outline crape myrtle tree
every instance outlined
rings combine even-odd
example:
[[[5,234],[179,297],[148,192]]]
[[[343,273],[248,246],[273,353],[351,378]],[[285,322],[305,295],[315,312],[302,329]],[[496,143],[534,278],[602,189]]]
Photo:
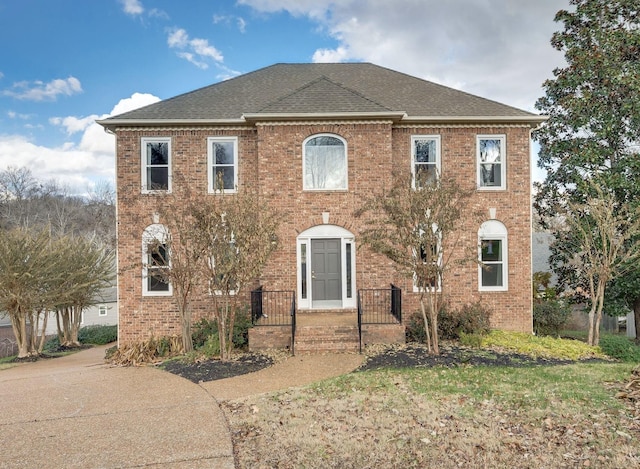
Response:
[[[96,238],[86,238],[74,236],[65,236],[57,239],[53,242],[57,256],[55,264],[58,269],[66,274],[56,283],[52,284],[52,288],[55,292],[56,322],[60,345],[68,347],[76,347],[80,346],[78,335],[82,319],[82,311],[100,299],[100,291],[112,284],[115,274],[114,264],[115,260],[115,252],[104,245]]]
[[[464,254],[464,249],[460,250],[461,225],[464,220],[474,216],[469,200],[474,191],[463,188],[454,181],[440,178],[420,178],[413,184],[412,174],[395,174],[391,189],[368,199],[355,213],[356,217],[365,217],[365,227],[360,234],[361,245],[366,245],[394,262],[401,274],[412,279],[420,292],[420,303],[428,350],[439,355],[438,314],[443,307],[446,275],[451,267],[458,264],[477,260],[477,245]],[[453,261],[456,250],[458,257]]]
[[[42,352],[49,313],[55,312],[57,317],[58,333],[61,345],[79,346],[78,333],[82,309],[90,305],[97,297],[99,289],[110,284],[113,276],[113,253],[91,240],[65,237],[55,238],[47,228],[39,231],[22,228],[14,228],[10,230],[0,230],[0,281],[0,310],[10,318],[20,357],[37,356]]]
[[[566,223],[564,231],[558,234],[564,245],[569,247],[573,255],[567,262],[566,267],[571,270],[586,284],[586,288],[581,289],[589,307],[589,320],[588,341],[589,345],[599,345],[599,332],[607,286],[611,280],[619,276],[624,277],[640,260],[640,244],[637,240],[640,229],[640,207],[630,208],[628,204],[619,202],[612,193],[601,188],[598,182],[588,181],[594,195],[588,197],[586,202],[582,204],[569,202],[565,218]]]
[[[49,232],[45,229],[38,232],[27,231],[21,227],[10,230],[0,230],[0,300],[0,310],[9,317],[18,347],[18,357],[23,358],[38,355],[42,349],[48,313],[54,302],[55,293],[51,287],[62,280],[66,272],[56,270],[55,262],[57,253],[52,249]]]
[[[202,244],[204,255],[200,262],[208,298],[212,303],[214,315],[218,325],[221,359],[229,359],[233,346],[233,331],[236,314],[240,306],[246,299],[244,295],[252,282],[259,278],[270,255],[277,247],[277,231],[280,221],[280,217],[259,199],[258,195],[246,190],[233,194],[226,193],[222,190],[193,207],[192,215],[194,219],[192,230]],[[223,187],[222,182],[217,187]]]
[[[164,282],[171,284],[181,323],[182,347],[184,353],[193,351],[192,328],[192,311],[191,304],[203,277],[202,260],[206,253],[205,237],[198,230],[194,229],[196,221],[195,216],[202,207],[207,204],[207,195],[196,195],[185,186],[184,190],[164,195],[158,214],[166,230],[162,237],[164,242],[157,242],[147,245],[148,251],[146,255],[154,259],[161,265],[167,267],[155,270],[155,275]]]
[[[565,27],[553,35],[551,45],[565,54],[566,66],[554,70],[554,78],[544,82],[545,95],[536,102],[536,107],[550,118],[533,134],[542,146],[538,165],[548,173],[544,182],[538,185],[534,204],[540,216],[543,227],[557,234],[557,240],[552,247],[552,268],[558,275],[560,287],[574,292],[577,288],[588,289],[588,280],[576,274],[570,263],[579,245],[560,233],[564,221],[563,216],[572,204],[580,206],[597,196],[593,184],[584,183],[587,180],[597,180],[605,193],[615,196],[617,209],[629,205],[626,209],[632,212],[640,200],[640,51],[640,3],[636,0],[570,0],[572,11],[560,10],[554,19]],[[640,291],[631,279],[640,277],[640,262],[628,266],[626,274],[612,276],[609,296],[614,303],[640,306]],[[630,237],[626,243],[632,243],[634,238]],[[640,309],[635,313],[640,318]]]

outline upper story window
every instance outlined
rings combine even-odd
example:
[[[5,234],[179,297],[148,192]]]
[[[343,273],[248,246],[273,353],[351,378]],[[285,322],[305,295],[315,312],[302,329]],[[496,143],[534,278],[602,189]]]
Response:
[[[506,137],[503,135],[479,135],[477,138],[477,153],[478,185],[479,189],[487,190],[506,189]]]
[[[483,223],[478,231],[479,241],[479,290],[484,291],[504,291],[508,290],[508,259],[507,230],[503,223],[496,220],[490,220]]]
[[[171,191],[171,138],[142,138],[141,142],[142,162],[142,188],[143,192],[165,191]]]
[[[310,137],[306,139],[303,145],[303,169],[304,177],[303,186],[304,190],[347,190],[347,153],[346,142],[338,136],[325,134],[321,134]]]
[[[440,136],[422,135],[411,136],[412,175],[414,189],[435,183],[440,173]]]
[[[170,268],[170,253],[168,243],[168,232],[165,226],[160,224],[154,224],[149,226],[144,230],[143,235],[143,296],[167,296],[172,294],[171,284],[167,279],[166,270]]]
[[[237,192],[238,180],[238,141],[237,137],[211,137],[207,139],[208,149],[208,187],[209,193],[219,192],[232,193]]]

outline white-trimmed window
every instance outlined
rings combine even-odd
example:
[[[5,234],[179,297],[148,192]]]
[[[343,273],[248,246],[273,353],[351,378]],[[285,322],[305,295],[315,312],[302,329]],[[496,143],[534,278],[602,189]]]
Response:
[[[507,230],[504,224],[496,220],[490,220],[483,223],[480,228],[478,233],[479,243],[479,290],[484,291],[508,291],[508,253]]]
[[[98,310],[98,315],[101,316],[107,316],[107,306],[105,305],[99,305]]]
[[[422,274],[429,279],[425,285],[420,285],[416,274],[414,272],[413,285],[413,292],[419,292],[427,289],[431,290],[435,287],[435,291],[440,291],[441,285],[441,281],[438,269],[442,262],[441,237],[441,233],[438,229],[437,225],[433,223],[432,228],[433,236],[424,236],[424,230],[420,229],[420,236],[424,238],[421,243],[419,252],[414,252],[415,264],[417,269],[424,268]]]
[[[477,135],[477,178],[478,188],[482,190],[501,190],[506,189],[506,135]]]
[[[219,192],[222,191],[226,193],[236,193],[238,184],[238,137],[210,137],[207,139],[208,153],[208,187],[209,193]]]
[[[347,148],[346,141],[337,135],[329,134],[317,134],[306,139],[303,143],[303,190],[345,190],[348,188],[347,177]]]
[[[168,241],[168,232],[165,226],[160,224],[154,224],[147,227],[143,233],[143,244],[142,248],[143,258],[143,296],[168,296],[172,295],[172,288],[170,282],[167,281],[166,270],[170,268],[170,255]]]
[[[419,187],[426,184],[429,185],[435,183],[439,177],[441,161],[440,154],[440,136],[436,135],[413,135],[411,139],[412,175],[413,187]]]
[[[171,138],[141,138],[142,187],[142,191],[146,193],[158,191],[171,191]]]

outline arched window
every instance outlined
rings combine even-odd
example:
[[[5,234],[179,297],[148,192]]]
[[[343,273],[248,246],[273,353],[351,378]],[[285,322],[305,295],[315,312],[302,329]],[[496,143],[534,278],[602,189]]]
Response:
[[[165,226],[160,224],[153,224],[144,229],[142,238],[143,270],[143,296],[170,296],[172,292],[171,284],[168,280],[166,271],[170,268],[170,254],[168,242],[168,232]]]
[[[328,134],[320,134],[308,138],[304,141],[303,148],[303,171],[304,177],[303,186],[304,190],[347,190],[347,150],[345,141],[341,138],[337,136]]]
[[[508,290],[508,259],[507,230],[504,224],[496,220],[490,220],[483,223],[478,231],[479,247],[479,290],[484,291],[504,291]]]

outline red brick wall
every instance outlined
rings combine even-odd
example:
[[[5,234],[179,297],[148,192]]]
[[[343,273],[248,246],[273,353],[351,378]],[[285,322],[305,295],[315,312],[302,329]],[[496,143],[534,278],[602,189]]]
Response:
[[[343,227],[355,234],[356,242],[360,227],[353,214],[364,198],[389,187],[393,168],[410,168],[410,137],[417,134],[441,135],[442,172],[444,177],[454,176],[461,184],[476,183],[476,134],[506,134],[506,159],[507,189],[503,191],[475,192],[472,206],[484,214],[482,220],[466,219],[456,257],[461,258],[464,252],[477,246],[477,234],[481,222],[489,219],[489,207],[496,208],[496,218],[508,229],[509,289],[505,292],[478,292],[478,265],[470,263],[454,269],[445,280],[443,292],[450,300],[453,307],[480,300],[496,311],[491,321],[494,327],[528,332],[532,330],[531,301],[530,237],[531,215],[529,128],[525,126],[495,126],[393,127],[390,122],[345,123],[260,124],[254,127],[222,129],[218,128],[117,130],[117,159],[120,337],[121,343],[144,340],[151,336],[180,335],[180,324],[175,303],[171,297],[142,297],[141,238],[144,228],[154,222],[152,217],[163,197],[156,194],[141,194],[140,137],[172,137],[172,167],[174,178],[174,192],[180,192],[178,181],[196,191],[207,192],[207,137],[219,135],[238,136],[239,187],[257,186],[264,201],[285,214],[279,233],[280,246],[269,261],[261,282],[266,289],[296,290],[296,238],[302,231],[322,223],[322,212],[330,212],[329,223]],[[331,133],[339,135],[347,142],[348,170],[348,191],[302,191],[302,142],[315,133]],[[385,288],[393,281],[402,288],[404,317],[418,310],[417,295],[412,293],[412,280],[398,278],[392,263],[360,246],[356,253],[356,288]],[[208,303],[195,302],[195,318],[208,314]]]

